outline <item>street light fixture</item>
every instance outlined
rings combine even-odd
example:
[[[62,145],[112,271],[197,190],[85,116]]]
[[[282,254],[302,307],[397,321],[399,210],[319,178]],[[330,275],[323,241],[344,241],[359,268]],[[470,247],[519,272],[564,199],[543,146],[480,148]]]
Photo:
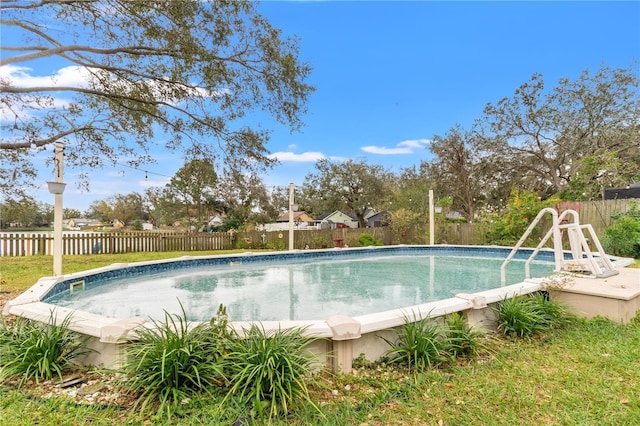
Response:
[[[47,182],[49,192],[55,195],[59,195],[63,194],[66,186],[66,183],[50,181]]]

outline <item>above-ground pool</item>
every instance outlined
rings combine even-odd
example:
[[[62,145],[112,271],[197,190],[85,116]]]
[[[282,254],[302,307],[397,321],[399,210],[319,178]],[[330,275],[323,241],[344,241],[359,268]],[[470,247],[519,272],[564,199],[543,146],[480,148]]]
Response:
[[[351,317],[404,308],[453,297],[461,293],[474,293],[500,287],[500,266],[508,253],[508,249],[479,247],[448,247],[397,246],[376,248],[313,251],[183,259],[139,265],[88,275],[81,280],[59,282],[42,300],[57,306],[115,318],[141,317],[163,320],[165,312],[180,314],[182,305],[189,321],[207,321],[215,316],[219,304],[226,306],[230,321],[273,321],[322,320],[334,315],[346,315]],[[525,280],[524,263],[531,251],[523,250],[522,255],[508,265],[506,285]],[[531,275],[540,277],[552,273],[554,264],[552,253],[541,252],[532,265]]]
[[[539,250],[531,266],[531,279],[525,278],[525,263],[535,250],[521,248],[508,265],[504,283],[501,276],[501,265],[511,252],[511,248],[474,246],[388,246],[363,248],[313,250],[181,258],[169,260],[114,265],[58,277],[43,277],[29,289],[5,305],[3,312],[42,322],[62,324],[66,317],[71,317],[70,328],[86,337],[91,350],[80,362],[86,365],[118,366],[123,360],[123,345],[135,338],[138,327],[154,327],[165,320],[165,313],[181,315],[183,306],[189,322],[210,321],[221,304],[227,307],[231,326],[241,335],[256,321],[270,334],[284,328],[301,327],[304,333],[315,338],[311,350],[322,363],[330,364],[333,371],[351,372],[352,360],[362,355],[372,362],[384,356],[389,347],[385,339],[395,339],[395,330],[411,318],[442,317],[455,312],[460,313],[468,324],[482,328],[495,327],[494,305],[504,299],[540,291],[543,287],[541,278],[552,273],[556,261],[553,250]]]

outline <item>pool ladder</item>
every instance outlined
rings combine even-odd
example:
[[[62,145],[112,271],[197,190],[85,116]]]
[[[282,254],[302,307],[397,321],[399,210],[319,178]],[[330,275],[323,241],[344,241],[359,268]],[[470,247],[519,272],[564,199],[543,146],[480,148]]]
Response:
[[[606,278],[620,273],[615,268],[605,253],[593,228],[590,224],[579,224],[579,214],[574,210],[565,210],[559,215],[554,208],[544,208],[539,212],[501,266],[501,279],[503,286],[506,281],[506,266],[511,260],[544,215],[548,213],[552,215],[552,225],[528,259],[525,264],[525,277],[530,279],[530,264],[541,249],[552,236],[553,243],[555,266],[555,272],[563,271],[582,274],[595,278]],[[566,260],[562,242],[563,233],[566,229],[568,237],[571,258]],[[589,245],[590,240],[596,246],[598,257],[594,257]],[[585,236],[585,229],[588,233],[589,240]],[[572,221],[568,220],[570,215]]]

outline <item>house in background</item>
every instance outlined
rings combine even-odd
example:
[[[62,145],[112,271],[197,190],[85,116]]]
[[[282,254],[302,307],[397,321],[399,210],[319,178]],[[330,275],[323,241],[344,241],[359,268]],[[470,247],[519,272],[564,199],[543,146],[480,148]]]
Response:
[[[218,215],[214,215],[209,217],[209,219],[207,223],[207,227],[211,228],[212,227],[217,227],[222,225],[224,221],[222,217]]]
[[[283,213],[277,218],[275,223],[267,223],[256,227],[257,230],[262,231],[274,231],[289,230],[289,211]],[[294,225],[297,230],[302,230],[315,229],[316,221],[304,211],[294,212]]]
[[[377,212],[368,216],[365,215],[365,219],[367,223],[367,227],[381,227],[388,226],[390,222],[391,217],[389,212]]]
[[[103,224],[98,220],[94,219],[78,218],[72,218],[67,221],[67,225],[72,229],[92,228],[101,226]]]
[[[358,222],[356,218],[350,215],[338,210],[334,211],[335,212],[320,215],[316,221],[318,229],[325,229],[348,228],[358,228]]]
[[[640,181],[623,188],[619,188],[603,189],[603,200],[619,199],[623,199],[640,198]]]
[[[467,221],[465,217],[460,212],[456,211],[450,211],[445,215],[445,219],[449,221],[462,221],[466,222]]]
[[[294,212],[294,216],[293,221],[299,226],[304,224],[304,226],[312,226],[315,224],[315,220],[304,211],[298,211]],[[276,219],[276,223],[289,222],[289,211],[283,213]]]

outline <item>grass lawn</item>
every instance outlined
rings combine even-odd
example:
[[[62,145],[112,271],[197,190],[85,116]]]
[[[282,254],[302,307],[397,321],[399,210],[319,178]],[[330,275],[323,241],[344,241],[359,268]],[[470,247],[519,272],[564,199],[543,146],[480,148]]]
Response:
[[[445,369],[435,369],[416,374],[384,365],[358,369],[354,374],[322,377],[319,384],[311,387],[311,399],[322,408],[323,418],[306,404],[296,406],[289,418],[271,421],[275,425],[540,425],[640,425],[640,323],[623,325],[597,319],[589,321],[579,321],[571,327],[553,331],[533,341],[487,339],[488,350],[476,360]],[[220,410],[219,405],[221,398],[212,397],[192,402],[186,406],[182,416],[176,416],[169,421],[143,415],[126,407],[80,405],[63,398],[45,398],[32,391],[0,385],[0,424],[5,426],[43,424],[104,425],[120,424],[143,425],[157,424],[176,425],[230,425],[237,419],[249,415],[242,407]],[[266,424],[259,422],[238,424]]]
[[[598,318],[593,320],[578,320],[566,328],[553,330],[531,340],[484,337],[482,354],[474,360],[418,373],[382,364],[358,368],[353,374],[341,375],[318,374],[311,388],[312,400],[322,408],[322,416],[305,403],[297,405],[289,417],[267,423],[276,425],[525,425],[640,425],[640,320],[624,325]],[[41,424],[52,425],[109,425],[120,424],[143,425],[242,425],[266,423],[245,421],[234,423],[237,419],[246,419],[249,414],[243,406],[220,407],[221,397],[216,396],[190,401],[182,413],[169,421],[140,413],[126,406],[76,404],[72,398],[48,397],[37,391],[37,385],[20,390],[8,384],[0,384],[0,423],[4,426]],[[22,291],[34,283],[40,276],[52,274],[51,257],[0,259],[2,291]],[[175,257],[194,253],[143,253],[120,255],[69,256],[64,258],[64,272],[68,273],[115,263]]]
[[[0,257],[0,291],[11,292],[24,291],[36,282],[40,277],[53,275],[53,261],[52,256],[33,256],[29,257]],[[114,263],[128,263],[146,261],[167,259],[185,256],[196,256],[215,255],[246,252],[248,250],[236,250],[230,251],[218,250],[216,251],[190,252],[163,252],[141,253],[106,254],[76,255],[63,257],[63,273],[67,274],[110,265]]]

